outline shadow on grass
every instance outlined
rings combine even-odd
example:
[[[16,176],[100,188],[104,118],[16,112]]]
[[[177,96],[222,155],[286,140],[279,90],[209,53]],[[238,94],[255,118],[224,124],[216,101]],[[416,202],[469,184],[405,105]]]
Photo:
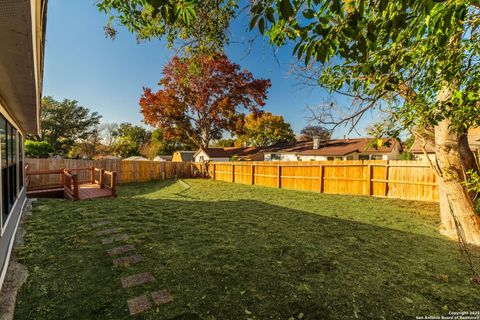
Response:
[[[437,315],[455,311],[479,310],[480,288],[470,285],[468,270],[458,254],[456,244],[448,240],[320,215],[255,200],[217,201],[199,201],[175,196],[184,188],[172,182],[140,184],[127,188],[119,199],[72,202],[53,200],[40,200],[27,227],[27,234],[21,256],[31,274],[19,297],[16,319],[127,319],[126,300],[144,293],[166,288],[172,292],[175,302],[150,311],[137,318],[148,319],[308,319],[408,319],[423,315]],[[114,225],[130,236],[129,241],[145,259],[139,264],[128,268],[114,267],[103,251],[115,245],[102,246],[90,223],[106,219],[113,221]],[[123,290],[119,282],[120,276],[150,271],[157,280],[154,284]]]

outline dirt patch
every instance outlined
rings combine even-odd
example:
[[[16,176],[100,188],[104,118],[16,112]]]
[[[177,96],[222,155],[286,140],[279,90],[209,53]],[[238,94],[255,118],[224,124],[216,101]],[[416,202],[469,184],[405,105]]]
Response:
[[[0,320],[9,320],[13,319],[17,295],[17,294],[21,287],[26,282],[28,275],[28,270],[21,264],[16,261],[16,252],[23,244],[23,239],[25,232],[24,224],[27,217],[31,215],[32,200],[27,200],[24,209],[20,223],[15,236],[13,250],[10,259],[5,279],[0,294]]]

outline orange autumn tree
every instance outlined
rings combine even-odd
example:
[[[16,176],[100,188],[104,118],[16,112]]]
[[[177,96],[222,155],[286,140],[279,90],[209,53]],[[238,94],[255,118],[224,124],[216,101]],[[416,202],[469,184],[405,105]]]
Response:
[[[204,55],[188,58],[173,57],[163,70],[164,77],[159,82],[161,89],[155,93],[149,88],[144,88],[140,103],[141,110],[145,123],[163,130],[167,137],[181,139],[183,136],[198,147],[208,147],[211,140],[221,139],[223,131],[228,131],[235,134],[241,131],[245,111],[255,112],[265,105],[268,88],[272,85],[269,79],[255,79],[249,71],[241,69],[239,65],[231,62],[223,53],[214,55]]]

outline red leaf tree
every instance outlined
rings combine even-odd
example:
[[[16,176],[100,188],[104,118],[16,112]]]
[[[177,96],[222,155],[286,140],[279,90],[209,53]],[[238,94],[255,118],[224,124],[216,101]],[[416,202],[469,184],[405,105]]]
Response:
[[[145,123],[162,129],[167,137],[180,139],[185,138],[199,147],[208,147],[210,141],[221,138],[224,131],[238,133],[243,125],[244,111],[256,112],[265,105],[268,89],[271,85],[270,80],[262,79],[255,79],[249,71],[241,69],[239,65],[231,62],[223,53],[212,56],[198,56],[194,58],[180,58],[175,56],[165,67],[163,71],[164,76],[159,83],[162,88],[154,94],[150,88],[143,88],[143,94],[140,100],[141,111],[143,114]]]

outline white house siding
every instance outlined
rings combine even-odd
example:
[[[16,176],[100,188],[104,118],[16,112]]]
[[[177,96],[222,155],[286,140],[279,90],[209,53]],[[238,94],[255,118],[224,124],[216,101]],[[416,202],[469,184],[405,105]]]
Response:
[[[264,161],[297,161],[299,160],[296,154],[290,153],[265,153],[264,157]]]
[[[194,157],[194,162],[215,161],[213,162],[229,162],[230,160],[230,158],[224,157],[216,157],[210,158],[208,154],[204,153],[206,152],[202,150]]]

